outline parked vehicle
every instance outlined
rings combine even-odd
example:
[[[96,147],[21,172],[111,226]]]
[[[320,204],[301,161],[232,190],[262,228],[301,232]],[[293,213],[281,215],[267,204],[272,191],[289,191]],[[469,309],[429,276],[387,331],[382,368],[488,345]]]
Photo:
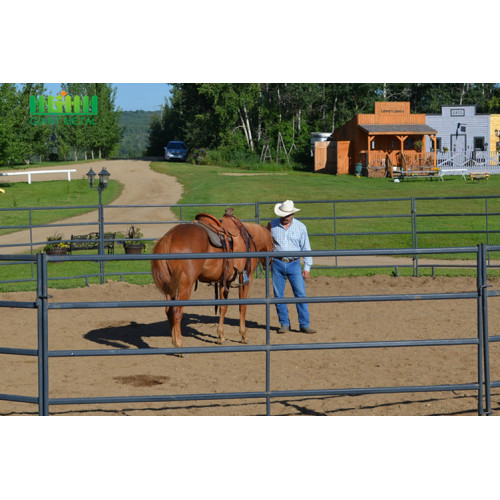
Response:
[[[188,151],[187,147],[185,143],[181,141],[170,141],[165,148],[165,159],[168,161],[174,160],[181,161],[185,161],[187,157]]]

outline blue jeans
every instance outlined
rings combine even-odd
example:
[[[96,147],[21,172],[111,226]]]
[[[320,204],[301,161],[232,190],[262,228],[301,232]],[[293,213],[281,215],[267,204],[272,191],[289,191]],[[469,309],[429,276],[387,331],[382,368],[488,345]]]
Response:
[[[273,289],[275,298],[284,298],[286,280],[288,279],[291,285],[295,297],[306,297],[305,284],[301,269],[300,258],[290,263],[285,263],[278,259],[274,259],[272,266]],[[300,328],[307,328],[310,324],[308,307],[308,303],[296,303]],[[290,326],[287,304],[276,304],[276,309],[281,326]]]

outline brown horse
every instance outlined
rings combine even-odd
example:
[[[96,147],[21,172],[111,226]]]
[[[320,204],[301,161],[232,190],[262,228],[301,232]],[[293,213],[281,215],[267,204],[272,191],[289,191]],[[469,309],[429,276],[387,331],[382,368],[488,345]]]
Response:
[[[253,277],[253,273],[258,264],[259,258],[221,259],[208,259],[152,260],[152,274],[157,287],[165,294],[167,300],[188,300],[197,280],[206,283],[220,284],[220,299],[228,297],[228,284],[233,282],[239,275],[239,299],[247,298]],[[204,227],[198,223],[179,224],[165,234],[156,244],[153,250],[155,254],[221,253],[225,250],[212,244]],[[255,251],[273,251],[273,244],[271,234],[268,228],[252,223],[241,223],[233,216],[224,216],[220,225],[232,236],[233,248],[234,252]],[[175,347],[182,347],[181,322],[184,306],[167,306],[165,310],[171,328],[172,342]],[[241,343],[247,343],[245,320],[247,305],[239,305]],[[228,306],[221,306],[218,330],[218,345],[225,341],[224,334],[224,318]],[[250,235],[249,244],[245,244],[239,225],[243,225]],[[215,220],[214,216],[207,216]]]

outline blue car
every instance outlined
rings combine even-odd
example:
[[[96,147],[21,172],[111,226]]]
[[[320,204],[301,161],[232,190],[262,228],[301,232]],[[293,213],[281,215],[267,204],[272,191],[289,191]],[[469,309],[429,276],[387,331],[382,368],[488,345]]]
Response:
[[[165,159],[168,161],[174,160],[177,161],[185,161],[188,153],[188,150],[185,143],[181,141],[170,141],[165,149]]]

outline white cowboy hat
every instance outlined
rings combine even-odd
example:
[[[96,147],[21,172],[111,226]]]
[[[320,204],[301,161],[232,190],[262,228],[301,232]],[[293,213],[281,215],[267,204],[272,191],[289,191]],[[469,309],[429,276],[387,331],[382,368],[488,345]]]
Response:
[[[301,210],[299,209],[294,207],[294,202],[290,200],[287,200],[282,203],[277,203],[275,206],[274,210],[276,215],[280,217],[285,217],[292,214],[297,212]]]

